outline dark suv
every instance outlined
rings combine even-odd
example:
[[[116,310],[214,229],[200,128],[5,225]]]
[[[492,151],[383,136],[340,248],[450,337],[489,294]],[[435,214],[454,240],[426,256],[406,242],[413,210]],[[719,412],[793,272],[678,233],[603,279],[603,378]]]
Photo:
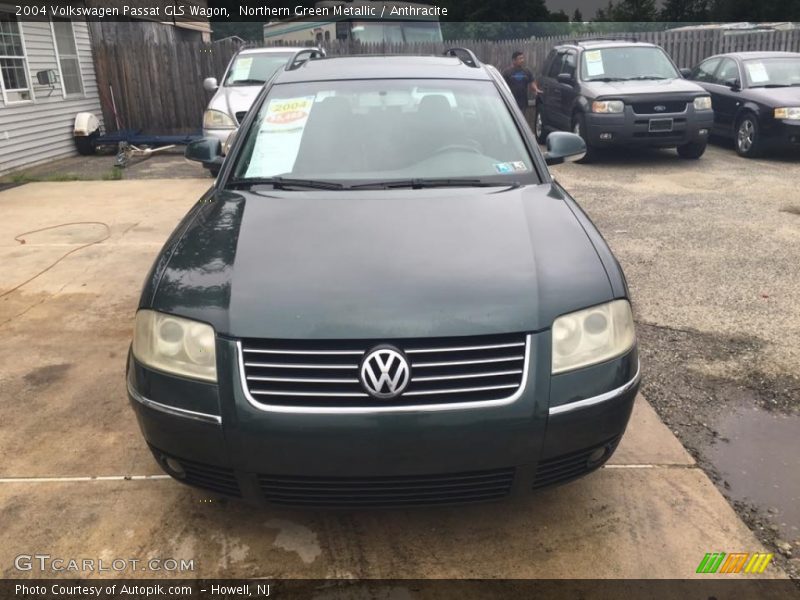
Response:
[[[627,41],[599,40],[582,40],[556,46],[547,57],[540,81],[541,94],[537,101],[535,129],[538,142],[544,143],[549,130],[570,130],[580,135],[587,144],[586,160],[596,156],[598,148],[610,146],[634,146],[676,147],[679,155],[685,158],[698,158],[704,153],[713,120],[710,96],[701,86],[682,78],[681,72],[663,49],[653,44]]]

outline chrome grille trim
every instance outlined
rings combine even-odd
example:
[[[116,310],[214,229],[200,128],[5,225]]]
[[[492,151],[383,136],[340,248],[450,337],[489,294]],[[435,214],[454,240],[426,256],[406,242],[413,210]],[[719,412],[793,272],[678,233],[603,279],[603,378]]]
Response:
[[[429,368],[434,367],[457,366],[479,364],[484,364],[517,361],[523,359],[523,355],[508,357],[493,359],[481,359],[473,360],[453,361],[426,363],[414,363],[413,368]]]
[[[515,384],[508,384],[510,385],[489,386],[475,387],[451,389],[442,389],[422,391],[412,392],[407,392],[402,395],[406,396],[417,396],[441,394],[462,393],[467,393],[481,391],[485,391],[516,388],[519,386]]]
[[[359,383],[359,379],[329,378],[299,378],[279,377],[247,376],[247,381],[268,381],[281,382],[304,383]]]
[[[254,353],[271,354],[309,355],[361,355],[364,353],[360,351],[347,351],[325,350],[312,351],[296,350],[286,350],[264,349],[248,349],[248,352]]]
[[[256,375],[247,375],[244,367],[267,365],[277,368],[336,369],[357,369],[359,365],[309,365],[298,363],[264,363],[245,361],[245,350],[241,340],[236,341],[241,389],[250,405],[259,410],[269,412],[311,414],[358,414],[426,412],[478,409],[506,406],[518,400],[526,390],[531,360],[532,335],[524,333],[524,341],[507,344],[463,345],[446,348],[437,346],[427,349],[414,346],[405,354],[460,352],[505,349],[519,347],[523,352],[507,358],[443,361],[435,363],[414,363],[412,358],[412,370],[418,367],[430,368],[434,365],[445,367],[522,361],[521,368],[502,368],[489,373],[464,373],[437,375],[413,379],[410,386],[416,382],[443,382],[485,377],[519,376],[518,383],[509,384],[474,386],[458,386],[427,390],[410,389],[393,401],[402,402],[404,397],[415,397],[503,390],[514,390],[508,396],[483,400],[444,402],[432,401],[426,404],[376,404],[380,402],[367,394],[353,391],[331,392],[316,391],[312,393],[292,390],[249,390],[248,379],[259,382]],[[353,406],[269,404],[269,397],[291,397],[328,398],[335,397],[364,399],[370,404]],[[325,378],[309,378],[315,383],[328,383]],[[303,351],[307,357],[322,352]],[[357,354],[365,353],[370,348],[366,347]],[[374,345],[380,344],[381,340],[375,340]],[[300,381],[290,383],[306,383]],[[402,344],[398,344],[402,351]]]
[[[413,382],[434,381],[441,381],[487,377],[521,374],[524,372],[521,370],[514,370],[500,371],[476,374],[453,375],[443,376],[435,376],[413,377],[411,381]]]
[[[359,365],[316,365],[302,364],[280,363],[262,363],[246,362],[244,366],[275,368],[288,368],[311,369],[356,369]]]
[[[520,347],[525,345],[525,342],[518,342],[520,343],[499,344],[475,346],[445,348],[423,349],[412,349],[403,351],[407,354],[424,353],[454,352],[495,349],[515,347]]]

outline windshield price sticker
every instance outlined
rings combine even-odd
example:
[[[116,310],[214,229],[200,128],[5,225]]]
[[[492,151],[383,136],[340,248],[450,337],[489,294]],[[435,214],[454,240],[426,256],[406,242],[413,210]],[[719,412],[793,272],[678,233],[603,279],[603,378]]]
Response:
[[[752,83],[763,83],[769,81],[769,76],[766,70],[765,65],[761,62],[746,62],[749,77]]]
[[[237,60],[233,68],[233,72],[231,77],[231,81],[245,80],[249,78],[249,76],[253,61],[253,57],[242,57]]]
[[[285,99],[272,99],[262,120],[251,159],[245,177],[268,177],[291,172],[298,154],[306,123],[315,101],[315,96]]]
[[[586,63],[587,76],[595,76],[604,74],[604,68],[601,51],[597,50],[584,52]]]

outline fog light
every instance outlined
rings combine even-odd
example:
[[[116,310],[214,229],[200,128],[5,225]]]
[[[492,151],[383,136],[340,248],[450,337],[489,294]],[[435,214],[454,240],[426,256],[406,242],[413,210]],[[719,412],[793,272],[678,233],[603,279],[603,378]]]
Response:
[[[591,466],[596,464],[605,458],[607,454],[608,448],[604,446],[596,449],[591,453],[587,461],[587,465]]]
[[[185,471],[180,462],[173,458],[162,455],[162,464],[167,472],[172,476],[178,479],[183,479],[186,475]]]
[[[707,129],[700,129],[699,132],[700,135],[707,135],[708,131]]]
[[[601,140],[611,140],[612,138],[612,134],[610,133],[605,132],[600,134],[599,136]]]

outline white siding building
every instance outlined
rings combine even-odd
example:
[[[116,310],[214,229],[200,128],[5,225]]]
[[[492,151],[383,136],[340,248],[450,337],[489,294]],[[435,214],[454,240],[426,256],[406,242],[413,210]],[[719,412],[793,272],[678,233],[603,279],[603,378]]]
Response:
[[[81,21],[20,21],[15,15],[13,6],[0,3],[0,175],[25,167],[76,154],[72,133],[74,118],[77,113],[86,111],[102,117],[88,28],[86,23]]]

